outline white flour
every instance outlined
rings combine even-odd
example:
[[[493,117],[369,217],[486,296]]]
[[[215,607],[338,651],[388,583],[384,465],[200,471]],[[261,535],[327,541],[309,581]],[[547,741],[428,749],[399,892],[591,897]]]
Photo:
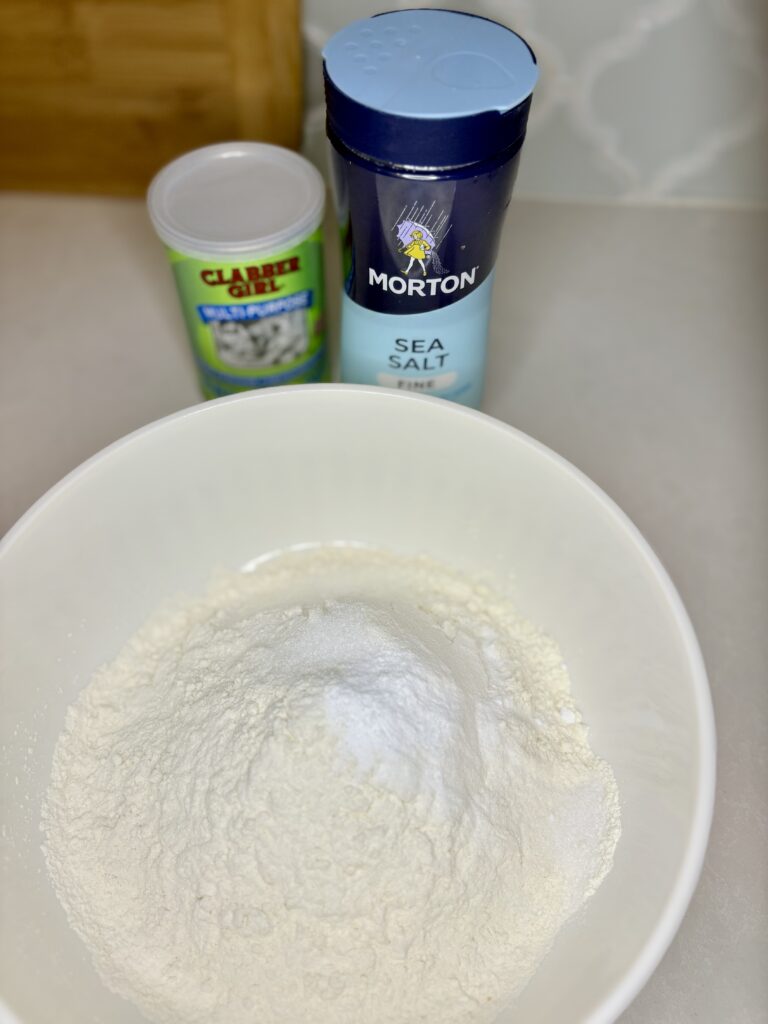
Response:
[[[502,1003],[526,983],[567,918],[586,901],[609,869],[619,832],[618,798],[611,771],[590,752],[558,650],[494,593],[430,562],[350,549],[290,554],[218,584],[204,601],[154,618],[111,665],[99,673],[71,709],[57,748],[43,818],[48,868],[61,901],[109,987],[134,1001],[149,1019],[164,1024],[445,1024],[492,1021]]]

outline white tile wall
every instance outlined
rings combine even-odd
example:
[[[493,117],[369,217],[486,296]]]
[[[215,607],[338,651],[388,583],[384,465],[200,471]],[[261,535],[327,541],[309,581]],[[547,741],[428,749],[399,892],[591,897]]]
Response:
[[[533,46],[541,67],[516,194],[549,198],[768,203],[768,0],[467,0],[462,4],[359,0],[304,0],[307,89],[306,151],[312,158],[324,163],[322,80],[320,50],[327,37],[350,20],[386,10],[416,6],[452,7],[491,17],[519,31]]]

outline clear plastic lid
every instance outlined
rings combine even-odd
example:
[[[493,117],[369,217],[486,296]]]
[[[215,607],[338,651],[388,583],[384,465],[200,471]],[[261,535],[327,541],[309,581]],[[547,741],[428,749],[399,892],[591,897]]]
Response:
[[[233,142],[204,147],[190,152],[171,162],[156,175],[147,193],[149,213],[158,236],[170,247],[190,256],[230,258],[251,254],[277,253],[300,241],[315,230],[322,221],[325,199],[325,183],[316,168],[299,154],[278,146],[252,142]]]

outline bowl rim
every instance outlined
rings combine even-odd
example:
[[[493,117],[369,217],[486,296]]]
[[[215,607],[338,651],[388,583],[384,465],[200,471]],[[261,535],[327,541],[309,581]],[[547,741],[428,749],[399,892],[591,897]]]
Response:
[[[0,572],[4,555],[46,508],[108,456],[167,425],[225,405],[273,399],[301,400],[307,393],[333,396],[333,401],[345,400],[342,395],[369,395],[372,401],[419,403],[443,408],[446,414],[478,422],[491,429],[514,436],[518,442],[554,464],[585,488],[621,527],[640,555],[644,558],[663,593],[681,637],[692,678],[699,741],[695,806],[686,848],[667,904],[632,965],[581,1024],[613,1024],[640,992],[658,966],[677,933],[698,884],[708,844],[714,809],[716,773],[716,736],[713,705],[705,664],[693,626],[675,585],[653,548],[624,510],[589,477],[557,452],[515,427],[488,414],[433,396],[364,385],[332,383],[289,385],[244,392],[202,402],[171,413],[138,428],[101,449],[73,469],[37,499],[0,540]]]

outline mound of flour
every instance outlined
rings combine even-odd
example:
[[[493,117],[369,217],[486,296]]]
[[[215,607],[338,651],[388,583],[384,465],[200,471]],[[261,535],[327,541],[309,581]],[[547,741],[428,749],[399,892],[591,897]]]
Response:
[[[112,664],[99,672],[71,708],[57,748],[42,820],[48,867],[59,898],[106,984],[160,1024],[399,1024],[492,1021],[501,1004],[527,982],[565,921],[589,898],[609,870],[620,829],[617,793],[611,770],[591,753],[558,650],[497,594],[434,563],[356,549],[327,548],[281,556],[254,571],[219,581],[203,601],[153,617]]]

